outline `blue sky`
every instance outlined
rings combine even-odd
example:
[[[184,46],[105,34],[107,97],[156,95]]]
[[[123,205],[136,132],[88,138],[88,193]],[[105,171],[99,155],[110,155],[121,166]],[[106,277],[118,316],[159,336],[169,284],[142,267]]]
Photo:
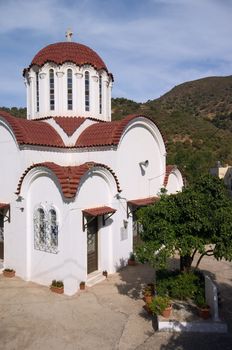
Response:
[[[108,68],[114,75],[115,81],[112,93],[114,97],[123,97],[142,102],[159,97],[177,84],[207,76],[232,75],[232,47],[231,43],[232,33],[232,0],[35,0],[0,0],[0,106],[26,106],[26,93],[22,75],[23,68],[27,67],[36,53],[43,47],[51,43],[65,40],[65,31],[71,27],[74,33],[73,40],[91,47],[101,56]]]

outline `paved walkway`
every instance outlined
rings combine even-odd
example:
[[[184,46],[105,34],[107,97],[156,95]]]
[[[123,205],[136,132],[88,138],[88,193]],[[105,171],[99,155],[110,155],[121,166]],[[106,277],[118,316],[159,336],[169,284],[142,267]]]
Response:
[[[48,288],[32,283],[25,282],[18,278],[7,279],[0,275],[0,350],[39,350],[43,349],[70,350],[99,350],[127,350],[131,349],[142,350],[148,349],[173,350],[207,350],[232,349],[232,264],[227,262],[216,262],[212,259],[206,259],[202,263],[202,268],[210,270],[218,284],[222,294],[222,306],[223,315],[230,326],[230,333],[223,335],[214,335],[155,333],[152,324],[152,320],[143,309],[143,302],[141,298],[142,285],[153,280],[154,272],[149,266],[138,265],[134,267],[128,267],[99,284],[72,297],[51,293]]]

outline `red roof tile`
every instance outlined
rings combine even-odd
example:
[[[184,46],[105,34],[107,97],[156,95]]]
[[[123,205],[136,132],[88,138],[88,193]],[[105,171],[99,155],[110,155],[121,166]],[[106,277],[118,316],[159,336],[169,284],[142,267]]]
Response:
[[[65,146],[61,138],[54,128],[46,122],[29,120],[24,119],[15,117],[8,113],[4,111],[0,110],[0,115],[9,125],[13,131],[17,141],[21,145],[35,145],[53,147],[65,147]]]
[[[42,66],[48,62],[53,62],[59,65],[68,62],[72,62],[78,66],[82,66],[88,64],[92,66],[98,70],[103,69],[107,71],[107,68],[105,64],[98,54],[93,50],[85,45],[73,42],[60,42],[52,44],[45,47],[38,52],[34,57],[30,66],[35,65]]]
[[[138,115],[132,114],[134,115],[129,115],[120,121],[116,121],[104,123],[96,123],[86,128],[81,134],[77,140],[76,145],[78,147],[88,147],[103,146],[118,145],[119,142],[124,130],[130,121],[139,117],[143,117],[147,119],[152,120],[144,115]]]
[[[0,211],[2,209],[6,209],[10,207],[10,204],[6,203],[0,203]]]
[[[160,199],[158,198],[160,197],[149,197],[147,198],[142,198],[131,200],[128,201],[128,204],[131,205],[139,207],[141,206],[145,206],[153,204]]]
[[[167,165],[166,167],[166,171],[164,179],[164,184],[163,182],[164,187],[166,187],[168,183],[168,179],[171,173],[176,167],[175,165]]]
[[[81,117],[54,117],[55,122],[59,125],[68,136],[71,137],[73,134],[80,126],[86,119],[87,118]]]
[[[56,176],[61,186],[63,194],[67,198],[74,198],[76,194],[81,179],[84,174],[91,169],[95,167],[102,167],[108,170],[113,176],[115,180],[117,187],[118,192],[121,192],[119,182],[117,177],[111,168],[106,165],[99,163],[90,162],[77,166],[61,166],[56,164],[52,162],[45,162],[41,163],[35,164],[26,169],[22,175],[19,181],[16,194],[20,194],[22,184],[25,177],[30,170],[37,167],[43,167],[47,168],[53,172]]]
[[[84,213],[88,215],[96,217],[96,216],[107,215],[105,214],[115,213],[116,211],[116,209],[115,209],[107,206],[103,206],[101,207],[91,208],[82,210],[83,212]]]

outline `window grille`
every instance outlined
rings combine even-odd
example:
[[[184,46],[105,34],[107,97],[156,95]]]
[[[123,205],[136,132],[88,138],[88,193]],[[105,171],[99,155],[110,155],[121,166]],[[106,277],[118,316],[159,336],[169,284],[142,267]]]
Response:
[[[58,232],[57,217],[55,209],[51,209],[47,211],[40,207],[35,210],[34,215],[34,249],[52,253],[58,253]]]
[[[50,110],[54,110],[55,108],[55,94],[54,77],[54,71],[55,70],[51,69],[49,71],[49,85],[50,101]]]
[[[72,110],[73,108],[73,87],[72,70],[70,69],[68,69],[67,74],[67,102],[68,110]]]
[[[85,74],[85,111],[90,111],[90,85],[89,76],[89,72],[86,71]]]
[[[39,112],[39,74],[40,73],[36,72],[36,111]]]
[[[99,113],[102,114],[102,77],[100,74],[99,81]]]

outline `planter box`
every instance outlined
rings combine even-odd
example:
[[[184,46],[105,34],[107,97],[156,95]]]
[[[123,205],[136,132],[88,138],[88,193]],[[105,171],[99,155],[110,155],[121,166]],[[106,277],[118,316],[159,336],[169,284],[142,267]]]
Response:
[[[7,271],[3,270],[3,274],[5,278],[6,277],[11,278],[15,276],[15,271]]]

